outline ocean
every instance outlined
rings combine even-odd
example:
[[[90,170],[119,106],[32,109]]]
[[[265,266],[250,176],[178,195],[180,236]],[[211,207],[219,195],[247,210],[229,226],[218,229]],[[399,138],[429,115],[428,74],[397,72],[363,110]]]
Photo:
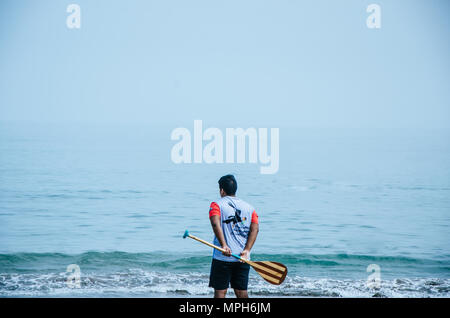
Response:
[[[171,159],[171,149],[175,142],[170,139],[171,132],[179,124],[47,124],[2,122],[0,126],[0,297],[212,297],[213,291],[208,285],[212,250],[203,244],[181,237],[186,229],[196,236],[212,242],[213,236],[208,217],[209,203],[219,197],[217,180],[223,175],[233,173],[238,181],[238,196],[254,206],[259,216],[260,231],[252,253],[252,260],[269,260],[284,263],[290,272],[281,286],[270,285],[251,270],[248,295],[263,297],[450,297],[450,135],[449,131],[404,129],[280,127],[279,169],[276,174],[260,174],[260,164],[174,164]],[[74,286],[69,279],[73,273],[67,269],[73,263],[79,268],[79,285]],[[379,285],[367,284],[374,273],[370,268],[373,263],[378,269]]]

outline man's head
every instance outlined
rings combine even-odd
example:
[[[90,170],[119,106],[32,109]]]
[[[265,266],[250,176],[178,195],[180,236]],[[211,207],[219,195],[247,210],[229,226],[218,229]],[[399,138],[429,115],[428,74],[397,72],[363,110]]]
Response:
[[[237,190],[237,183],[235,177],[232,175],[226,175],[222,177],[221,177],[218,182],[219,184],[219,188],[221,197],[228,196],[234,196]]]

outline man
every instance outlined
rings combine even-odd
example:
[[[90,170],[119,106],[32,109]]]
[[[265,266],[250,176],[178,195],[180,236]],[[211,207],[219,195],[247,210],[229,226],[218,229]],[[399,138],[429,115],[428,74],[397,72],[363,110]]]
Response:
[[[232,253],[238,255],[246,259],[250,259],[250,251],[256,239],[259,230],[258,217],[253,207],[249,204],[235,196],[237,189],[237,183],[234,175],[227,175],[220,178],[218,182],[221,199],[211,203],[209,214],[211,224],[215,235],[214,244],[222,247],[226,252],[223,253],[214,249],[211,269],[209,287],[214,287],[214,298],[225,298],[230,282],[237,298],[248,298],[247,288],[250,266],[231,256]]]

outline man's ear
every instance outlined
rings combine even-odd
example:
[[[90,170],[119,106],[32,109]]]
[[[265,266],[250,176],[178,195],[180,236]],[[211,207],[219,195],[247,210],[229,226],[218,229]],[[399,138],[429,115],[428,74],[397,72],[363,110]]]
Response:
[[[220,189],[220,193],[221,197],[227,196],[226,195],[226,194],[224,190],[222,189]]]

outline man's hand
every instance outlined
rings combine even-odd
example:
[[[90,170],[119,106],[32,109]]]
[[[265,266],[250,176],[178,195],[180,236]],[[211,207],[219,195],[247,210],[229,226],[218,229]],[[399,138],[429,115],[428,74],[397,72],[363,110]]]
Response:
[[[256,239],[257,235],[259,231],[259,225],[258,223],[254,223],[252,222],[250,226],[250,230],[246,245],[244,249],[240,254],[241,258],[248,260],[249,260],[250,256],[250,251]]]
[[[225,239],[221,226],[220,216],[216,215],[212,215],[210,218],[211,225],[215,235],[218,240],[221,246],[225,251],[221,253],[226,256],[231,256],[231,250],[228,246]]]
[[[245,249],[240,253],[240,256],[244,259],[249,260],[250,251]],[[242,259],[241,262],[243,262]]]
[[[231,252],[232,252],[230,248],[226,245],[222,246],[222,249],[226,250],[225,251],[221,253],[226,256],[231,256]]]

